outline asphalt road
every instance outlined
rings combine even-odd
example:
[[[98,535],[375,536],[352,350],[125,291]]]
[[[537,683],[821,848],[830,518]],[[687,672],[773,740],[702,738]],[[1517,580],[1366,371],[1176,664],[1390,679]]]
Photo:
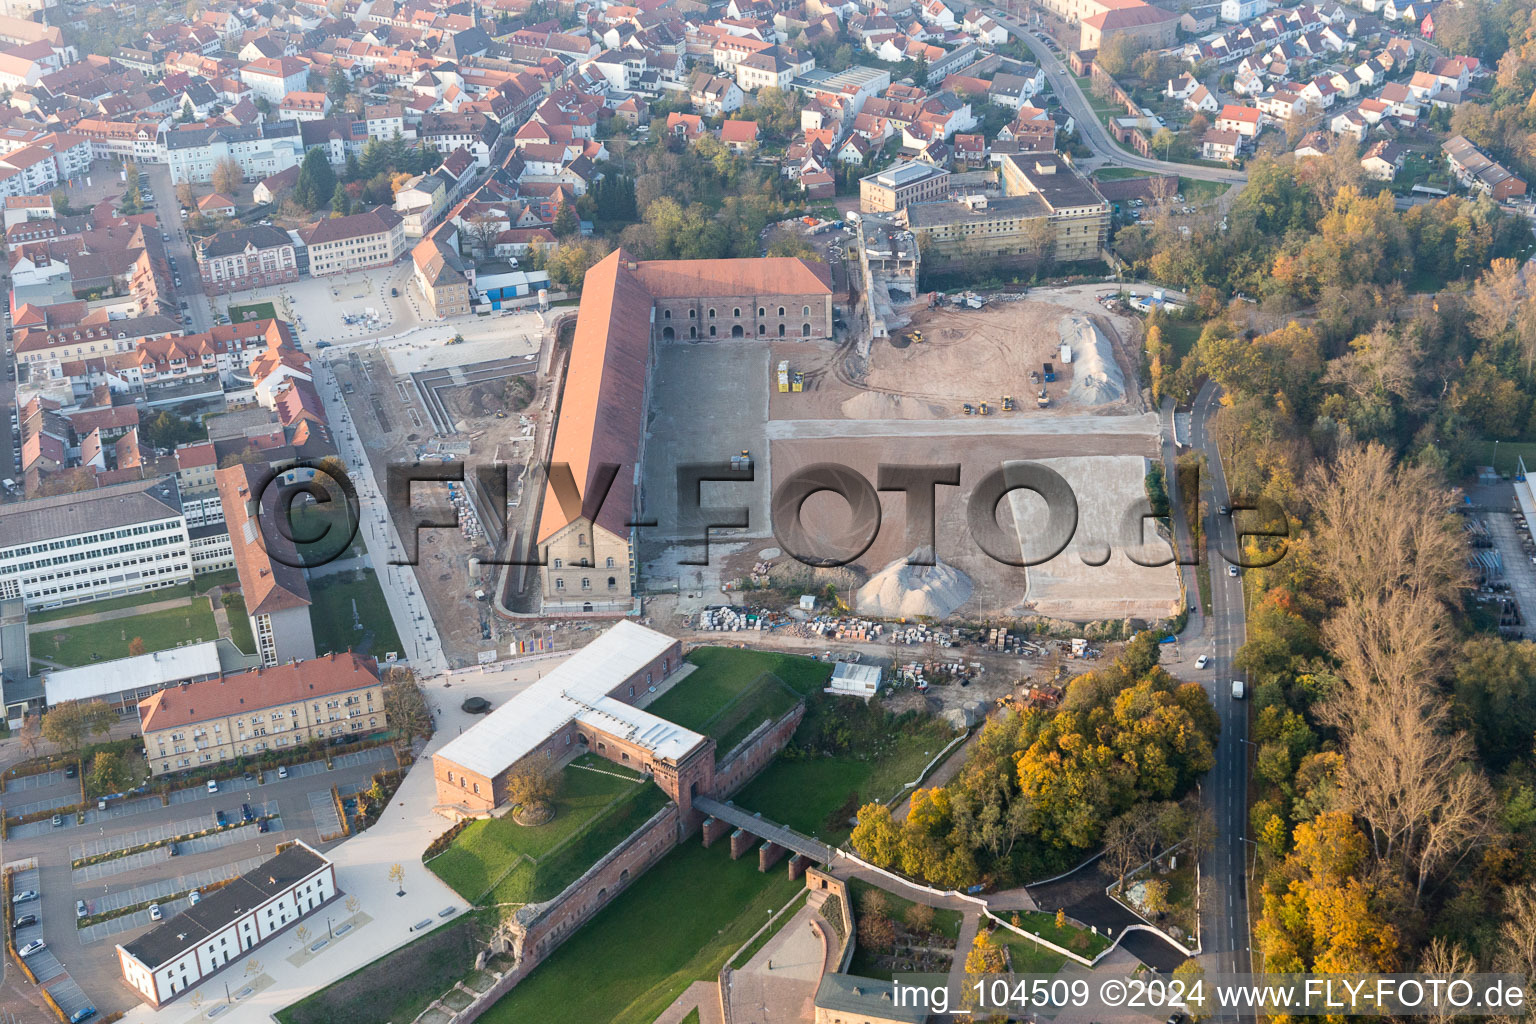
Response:
[[[1246,890],[1245,865],[1253,847],[1247,838],[1248,702],[1233,698],[1231,683],[1239,675],[1233,668],[1233,659],[1246,638],[1243,579],[1229,575],[1223,552],[1235,554],[1238,550],[1233,517],[1220,515],[1216,507],[1230,504],[1220,452],[1208,426],[1218,407],[1219,387],[1208,382],[1196,396],[1191,423],[1190,444],[1205,456],[1210,496],[1205,523],[1211,574],[1212,612],[1205,622],[1205,631],[1192,648],[1213,658],[1207,685],[1223,726],[1213,769],[1201,786],[1202,799],[1213,809],[1219,835],[1202,860],[1202,942],[1208,972],[1246,974],[1250,969],[1248,894]]]
[[[1077,123],[1079,136],[1094,153],[1116,164],[1155,173],[1177,173],[1187,177],[1233,185],[1244,185],[1248,179],[1245,171],[1169,162],[1146,158],[1120,146],[1111,138],[1073,76],[1050,49],[1024,25],[1002,11],[992,10],[992,17],[1027,47],[1041,66],[1053,91]]]
[[[162,164],[140,164],[141,175],[149,183],[156,202],[155,214],[163,234],[169,235],[169,241],[163,242],[168,256],[175,259],[175,272],[181,279],[181,286],[173,286],[177,299],[187,301],[191,322],[185,327],[188,333],[204,332],[213,326],[211,307],[203,292],[185,221],[180,218],[179,207],[169,168]],[[184,312],[178,309],[176,315]]]

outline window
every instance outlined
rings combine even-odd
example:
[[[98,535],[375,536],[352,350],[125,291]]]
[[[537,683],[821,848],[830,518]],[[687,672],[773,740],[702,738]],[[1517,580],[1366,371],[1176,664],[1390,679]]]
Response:
[[[614,568],[616,564],[614,558],[610,556],[606,558],[606,563],[605,567],[610,568]]]
[[[786,312],[785,307],[780,306],[778,308],[777,317],[784,317]]]
[[[741,314],[741,311],[739,307],[733,308],[733,317],[740,318]]]
[[[584,534],[578,534],[578,547],[587,547],[587,540]]]
[[[810,309],[809,304],[803,307],[802,315],[805,317],[809,317],[810,313]]]
[[[708,319],[715,319],[716,315],[716,310],[712,306],[708,311]]]
[[[607,578],[607,586],[610,591],[616,589],[616,578],[612,576]]]
[[[766,315],[766,311],[764,307],[758,307],[757,312],[757,317],[762,317]]]
[[[766,324],[759,323],[758,327],[759,335],[764,337],[766,334]]]
[[[590,590],[590,578],[583,577],[581,581],[581,589],[585,591],[586,590]]]
[[[811,325],[807,323],[802,324],[802,336],[807,338],[811,336]]]
[[[555,590],[563,590],[566,582],[562,579],[555,579]]]
[[[477,783],[473,783],[473,792],[478,795],[480,792],[480,785]]]
[[[697,315],[697,310],[690,308],[688,312],[689,319],[696,319]]]
[[[665,310],[663,315],[664,319],[669,320],[673,317],[670,310]]]

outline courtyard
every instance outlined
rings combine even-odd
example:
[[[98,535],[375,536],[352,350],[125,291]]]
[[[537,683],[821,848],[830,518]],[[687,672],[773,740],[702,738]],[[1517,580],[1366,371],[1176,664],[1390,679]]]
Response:
[[[157,603],[157,592],[133,597],[130,607],[99,609],[96,603],[66,609],[73,614],[51,618],[30,632],[30,643],[34,661],[51,667],[76,667],[215,639],[220,635],[209,597],[169,598],[163,607],[137,613],[131,609]]]

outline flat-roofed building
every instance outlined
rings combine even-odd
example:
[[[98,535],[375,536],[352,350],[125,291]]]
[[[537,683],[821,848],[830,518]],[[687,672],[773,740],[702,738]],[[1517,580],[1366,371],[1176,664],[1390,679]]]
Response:
[[[1033,195],[1006,197],[976,195],[949,202],[922,204],[907,208],[901,215],[913,233],[926,244],[927,259],[1014,260],[1021,258],[1045,259],[1054,247],[1055,228],[1051,222],[1051,209],[1040,197]]]
[[[523,762],[552,767],[588,751],[651,776],[687,814],[694,795],[708,795],[713,778],[714,744],[709,738],[633,706],[683,665],[680,641],[625,619],[433,754],[433,768],[439,811],[450,816],[485,815],[508,800],[508,779]]]
[[[222,670],[216,638],[187,638],[194,641],[170,649],[73,668],[45,670],[41,676],[48,707],[72,701],[102,700],[112,706],[122,715],[137,715],[140,702],[169,686],[217,678]]]
[[[210,678],[160,690],[137,704],[145,751],[153,774],[173,773],[327,740],[354,739],[386,728],[382,686],[375,660],[347,653]]]
[[[1050,211],[1050,220],[1055,229],[1052,256],[1058,262],[1099,259],[1107,240],[1111,206],[1088,179],[1079,174],[1059,153],[1033,153],[1007,156],[1002,163],[1002,177],[1005,194],[1011,196],[1037,196]]]
[[[123,979],[146,1003],[157,1008],[202,984],[204,980],[334,899],[338,893],[333,863],[301,840],[291,840],[271,859],[224,885],[149,932],[116,948]]]
[[[31,609],[51,608],[189,583],[193,573],[190,540],[175,476],[169,476],[111,485],[97,489],[0,505],[0,599],[19,598]]]
[[[950,173],[946,170],[923,162],[913,161],[898,164],[860,179],[860,210],[867,213],[893,213],[914,204],[941,201],[948,196]]]

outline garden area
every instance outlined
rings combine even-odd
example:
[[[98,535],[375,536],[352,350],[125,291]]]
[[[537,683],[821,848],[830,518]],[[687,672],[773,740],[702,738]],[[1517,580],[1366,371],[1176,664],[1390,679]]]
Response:
[[[168,608],[96,622],[36,629],[30,631],[30,643],[34,660],[45,665],[75,667],[169,649],[189,643],[215,640],[219,635],[209,599],[195,597],[181,607]],[[69,608],[75,617],[88,616],[111,610],[99,606],[108,602]],[[138,595],[130,599],[135,606],[157,600],[154,595]],[[60,622],[62,616],[51,621]]]
[[[552,898],[668,802],[665,793],[640,775],[587,753],[560,771],[551,802],[554,815],[541,825],[520,825],[512,814],[470,822],[442,853],[428,860],[426,865],[461,896],[473,903],[523,903]]]
[[[1198,915],[1196,864],[1188,855],[1167,859],[1160,859],[1128,877],[1122,888],[1111,892],[1111,896],[1176,939],[1187,941],[1186,937],[1195,935]],[[1171,866],[1177,860],[1178,867]]]
[[[231,304],[228,308],[227,313],[232,323],[237,324],[254,320],[277,319],[277,313],[274,303],[269,301],[255,303],[237,304]]]
[[[221,599],[229,621],[229,639],[243,654],[253,655],[257,652],[245,601],[240,593],[225,593]]]
[[[402,652],[402,647],[382,590],[372,569],[312,581],[310,585],[311,603],[310,611],[317,656],[354,650],[371,657],[381,658],[387,652]]]
[[[674,850],[584,926],[480,1019],[487,1024],[512,1024],[527,1021],[602,1021],[611,1024],[649,1024],[694,981],[713,981],[728,958],[760,928],[771,911],[783,906],[803,883],[790,881],[782,869],[759,873],[755,856],[732,861],[723,843],[706,850],[695,838]],[[643,941],[626,943],[621,965],[615,961],[615,941],[620,936],[643,936]]]
[[[887,892],[859,879],[851,879],[849,887],[855,913],[857,943],[848,972],[857,976],[888,980],[896,973],[947,973],[952,965],[962,919],[960,911],[926,906]]]

